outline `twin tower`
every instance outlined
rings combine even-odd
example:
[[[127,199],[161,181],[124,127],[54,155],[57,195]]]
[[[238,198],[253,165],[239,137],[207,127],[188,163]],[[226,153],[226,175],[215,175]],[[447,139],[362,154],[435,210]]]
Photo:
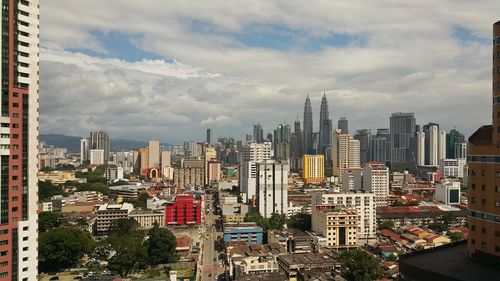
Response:
[[[302,150],[303,154],[324,154],[326,148],[331,147],[332,121],[329,117],[329,111],[327,98],[325,92],[321,101],[320,111],[319,132],[317,133],[313,132],[313,113],[309,96],[309,94],[307,95],[304,107],[304,111],[302,144]]]

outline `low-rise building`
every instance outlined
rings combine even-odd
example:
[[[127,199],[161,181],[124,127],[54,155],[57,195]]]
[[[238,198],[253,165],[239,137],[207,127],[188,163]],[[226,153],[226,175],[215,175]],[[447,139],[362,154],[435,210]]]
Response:
[[[165,212],[161,210],[154,211],[152,210],[133,210],[129,215],[129,217],[134,219],[139,224],[139,228],[144,229],[152,229],[155,223],[160,227],[164,227],[165,225]]]
[[[287,253],[307,253],[314,252],[315,248],[314,243],[314,237],[304,231],[297,229],[290,228],[279,231],[268,231],[267,235],[268,239],[268,243],[276,243],[282,245],[286,249]]]
[[[451,225],[454,226],[465,226],[467,215],[467,210],[453,206],[441,205],[434,205],[432,206],[403,206],[399,207],[390,206],[377,208],[377,224],[389,220],[393,222],[395,227],[411,226],[415,225],[419,226],[424,225],[429,225],[435,223],[442,223],[444,215],[452,218]]]
[[[108,182],[112,182],[125,179],[124,178],[124,171],[122,167],[114,165],[109,165],[111,166],[106,167],[105,172],[105,177]]]
[[[436,201],[441,202],[448,205],[455,205],[460,204],[461,183],[457,181],[448,180],[444,180],[437,184],[436,187],[436,191],[435,193]]]
[[[194,224],[198,225],[201,224],[201,200],[197,200],[194,194],[177,194],[174,198],[173,202],[169,202],[165,204],[165,217],[166,225],[187,225]]]
[[[227,248],[229,264],[229,271],[234,281],[250,275],[256,277],[260,276],[266,273],[278,271],[278,266],[276,260],[277,256],[286,254],[284,247],[275,243],[268,244],[264,244],[244,245]]]
[[[250,222],[243,223],[224,223],[224,242],[237,241],[246,241],[249,245],[258,244],[262,244],[263,240],[263,228],[254,223]]]
[[[121,219],[127,219],[129,215],[134,209],[133,205],[129,203],[124,203],[120,204],[104,204],[99,207],[96,212],[97,217],[96,220],[96,235],[106,235],[110,227],[114,221]]]
[[[340,270],[341,266],[337,259],[332,256],[328,254],[322,253],[307,253],[305,254],[294,254],[280,255],[277,259],[280,270],[285,273],[289,280],[296,281],[298,276],[299,271],[307,270],[318,271],[336,270]]]
[[[325,237],[327,241],[326,247],[333,249],[346,249],[357,248],[358,244],[358,238],[357,233],[359,222],[359,218],[355,208],[351,207],[350,208],[346,207],[324,204],[326,205],[318,205],[314,206],[312,214],[312,231]]]

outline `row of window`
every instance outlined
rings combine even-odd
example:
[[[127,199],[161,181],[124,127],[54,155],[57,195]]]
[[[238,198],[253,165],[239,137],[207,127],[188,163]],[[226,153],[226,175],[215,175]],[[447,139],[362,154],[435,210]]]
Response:
[[[500,251],[500,246],[496,245],[495,244],[495,248],[494,248],[496,253],[499,253]],[[486,248],[487,246],[486,242],[481,242],[481,248]],[[474,245],[475,245],[475,241],[476,243],[475,239],[471,239],[471,244]]]

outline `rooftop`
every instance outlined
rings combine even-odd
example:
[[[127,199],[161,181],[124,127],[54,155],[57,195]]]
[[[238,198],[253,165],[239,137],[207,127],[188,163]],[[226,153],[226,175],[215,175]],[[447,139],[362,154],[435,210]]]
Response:
[[[236,246],[231,250],[232,256],[236,255],[240,256],[249,257],[254,256],[254,257],[266,255],[270,254],[275,255],[286,253],[285,249],[282,245],[275,243],[273,244],[262,244],[244,245]]]
[[[289,279],[286,276],[283,272],[272,272],[274,273],[269,273],[253,274],[245,275],[238,280],[243,281],[284,281]]]
[[[289,265],[296,264],[302,264],[306,265],[313,264],[334,264],[336,261],[336,259],[329,255],[321,253],[306,253],[304,254],[290,254],[279,256],[278,259],[280,259]]]
[[[410,255],[403,256],[400,260],[400,271],[406,278],[405,280],[455,280],[453,281],[497,280],[500,275],[500,269],[488,266],[477,262],[467,258],[466,251],[466,243],[454,243],[446,246],[438,247],[428,250],[420,251]]]

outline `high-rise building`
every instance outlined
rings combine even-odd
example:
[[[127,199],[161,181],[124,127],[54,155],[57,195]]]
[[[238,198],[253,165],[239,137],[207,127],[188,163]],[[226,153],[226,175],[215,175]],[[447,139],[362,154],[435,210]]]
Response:
[[[324,155],[312,155],[305,154],[303,157],[303,179],[304,183],[321,183],[325,180],[324,167]]]
[[[242,148],[241,152],[242,162],[248,161],[259,162],[271,159],[272,155],[272,144],[269,142],[265,142],[260,144],[258,143],[252,143],[248,144]]]
[[[87,138],[82,138],[80,141],[80,163],[83,164],[88,162],[89,160],[90,155],[89,154],[89,139]]]
[[[287,124],[280,124],[274,131],[274,156],[276,160],[284,160],[288,161],[290,157],[290,126]]]
[[[411,152],[410,141],[415,136],[416,126],[416,121],[413,113],[403,113],[399,112],[397,113],[393,113],[390,118],[390,133],[391,169],[398,171],[409,169],[413,166],[411,159]]]
[[[376,135],[372,137],[371,141],[370,152],[370,161],[374,161],[378,162],[387,163],[390,159],[390,149],[389,140],[390,136],[389,129],[378,129]]]
[[[25,1],[4,0],[2,4],[2,26],[1,61],[2,67],[0,73],[2,84],[0,115],[2,125],[0,131],[7,138],[1,138],[0,145],[0,192],[1,196],[0,209],[0,280],[37,280],[38,252],[37,202],[39,197],[37,193],[39,114],[39,0]]]
[[[289,167],[286,162],[279,162],[272,160],[257,163],[257,180],[256,184],[257,204],[258,210],[261,215],[266,218],[270,218],[273,213],[275,213],[287,215],[288,197],[288,179]]]
[[[439,138],[439,125],[435,123],[430,123],[423,126],[423,131],[425,134],[425,147],[426,151],[425,164],[432,166],[437,166],[439,162],[438,156]]]
[[[492,125],[482,126],[474,133],[469,137],[468,150],[468,191],[469,195],[468,206],[468,223],[470,231],[468,237],[468,256],[478,260],[490,263],[496,265],[500,264],[500,246],[499,242],[500,230],[500,182],[500,141],[500,20],[493,25],[493,74],[492,81],[494,86],[492,96]]]
[[[362,179],[363,185],[363,191],[370,192],[375,194],[375,203],[377,207],[382,206],[386,206],[389,193],[389,169],[382,163],[373,162],[369,162],[364,166],[363,171]]]
[[[149,155],[148,156],[148,168],[155,168],[160,167],[160,146],[159,141],[151,140],[150,139],[148,146],[148,151]]]
[[[245,194],[247,200],[252,200],[253,197],[256,196],[257,172],[257,163],[263,162],[271,159],[272,155],[272,144],[269,142],[260,143],[252,143],[248,144],[242,148],[241,155],[241,167],[240,180],[241,192]]]
[[[446,131],[441,129],[439,132],[438,139],[438,164],[441,159],[446,159]]]
[[[417,132],[416,134],[417,142],[417,165],[420,166],[424,166],[425,164],[425,133],[421,132]]]
[[[349,133],[348,128],[348,121],[346,117],[340,117],[338,121],[338,129],[340,129],[342,134],[347,134]]]
[[[352,138],[349,134],[337,133],[336,133],[335,137],[336,135],[335,141],[337,149],[336,158],[336,163],[334,159],[334,175],[338,176],[342,178],[343,171],[348,168],[349,168],[349,147],[350,141]],[[331,157],[334,158],[336,157]]]
[[[101,165],[105,164],[104,150],[100,149],[91,149],[90,152],[90,164],[93,165]]]
[[[104,150],[104,164],[106,164],[109,159],[110,149],[110,142],[108,133],[103,131],[98,131],[100,132],[92,132],[90,133],[90,137],[89,139],[90,143],[89,145],[91,150],[93,149]]]
[[[258,143],[262,143],[264,142],[264,138],[263,127],[261,124],[254,124],[253,129],[253,138],[254,142]]]
[[[217,160],[217,156],[216,151],[213,147],[211,147],[208,146],[204,148],[204,184],[207,185],[209,184],[209,162],[215,160]],[[219,167],[220,169],[220,164]]]
[[[467,143],[465,142],[461,143],[456,143],[455,146],[455,151],[454,153],[455,159],[463,159],[467,158]]]
[[[326,248],[335,249],[352,249],[358,247],[358,239],[359,217],[355,208],[331,205],[315,205],[312,210],[311,221],[311,225],[312,231],[321,235],[326,238]]]
[[[211,137],[212,133],[210,127],[208,130],[207,128],[206,135],[206,142],[207,144],[211,144],[212,143],[212,139]]]
[[[357,131],[353,138],[359,141],[360,145],[360,164],[361,166],[370,161],[370,148],[372,136],[371,131],[370,129],[363,129]]]
[[[307,95],[304,107],[304,111],[303,115],[304,119],[303,124],[303,151],[302,149],[303,154],[313,153],[313,116],[311,104],[310,100],[309,95]]]
[[[351,139],[349,140],[348,157],[348,167],[351,168],[357,168],[361,167],[360,162],[360,142],[357,140]]]
[[[319,152],[323,154],[325,153],[325,150],[331,146],[332,122],[329,116],[329,111],[328,102],[325,93],[321,101],[320,111],[319,132]]]
[[[147,175],[149,168],[149,150],[146,146],[145,148],[141,148],[139,149],[140,165],[140,175],[144,175],[143,176]]]
[[[302,141],[303,133],[302,135],[301,125],[299,120],[296,120],[294,123],[294,134],[296,137],[296,145],[292,151],[291,152],[291,153],[293,157],[302,157]]]
[[[465,143],[466,143],[465,136],[457,130],[456,129],[452,129],[447,135],[446,140],[446,158],[450,159],[463,158],[465,157],[459,157],[455,154],[455,150],[456,144]]]

